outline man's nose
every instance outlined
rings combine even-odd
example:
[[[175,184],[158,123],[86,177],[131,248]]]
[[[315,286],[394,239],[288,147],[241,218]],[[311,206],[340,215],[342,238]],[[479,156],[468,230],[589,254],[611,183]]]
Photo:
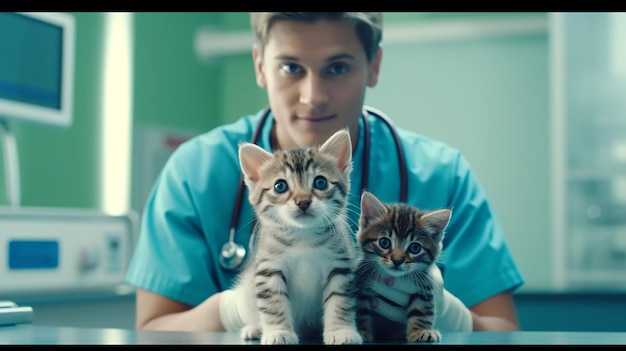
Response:
[[[300,95],[300,103],[313,107],[317,107],[325,105],[328,101],[329,97],[325,83],[322,77],[313,74],[309,74],[302,82],[301,90]]]

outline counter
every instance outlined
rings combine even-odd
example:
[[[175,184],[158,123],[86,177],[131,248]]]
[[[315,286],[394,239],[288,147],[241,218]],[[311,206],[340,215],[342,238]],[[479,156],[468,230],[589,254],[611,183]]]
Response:
[[[125,345],[150,344],[206,344],[233,345],[258,344],[258,341],[243,341],[237,334],[213,332],[181,332],[139,331],[123,329],[105,328],[85,328],[40,326],[29,324],[16,325],[0,327],[0,344],[9,345]],[[442,341],[436,344],[447,345],[587,345],[626,345],[626,332],[539,332],[521,331],[519,332],[484,332],[462,333],[442,333]],[[308,342],[308,344],[320,344],[318,343]]]

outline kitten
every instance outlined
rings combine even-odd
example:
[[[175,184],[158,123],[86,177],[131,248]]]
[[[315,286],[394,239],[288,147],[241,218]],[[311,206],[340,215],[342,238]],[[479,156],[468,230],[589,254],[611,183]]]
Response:
[[[352,169],[352,146],[348,130],[339,130],[319,147],[278,150],[271,153],[251,143],[242,143],[239,147],[239,159],[245,182],[249,190],[249,200],[258,219],[254,255],[238,278],[235,289],[242,289],[247,311],[242,317],[245,325],[241,332],[243,339],[261,339],[261,344],[297,344],[302,339],[323,339],[325,344],[362,344],[362,338],[356,328],[356,293],[352,290],[356,263],[356,248],[346,215],[347,198],[350,188],[350,173]]]
[[[422,211],[405,203],[385,204],[370,192],[364,191],[361,198],[361,212],[357,237],[362,254],[356,273],[356,284],[361,287],[361,292],[357,321],[359,331],[366,341],[377,339],[405,339],[409,341],[441,341],[441,333],[433,328],[436,308],[433,293],[433,283],[429,272],[441,254],[444,232],[451,215],[451,209],[441,209],[429,211]],[[381,326],[374,325],[369,299],[376,294],[371,290],[370,285],[375,279],[379,279],[382,272],[396,280],[405,279],[408,283],[419,287],[421,291],[410,296],[406,313],[407,319],[404,325],[386,322]]]

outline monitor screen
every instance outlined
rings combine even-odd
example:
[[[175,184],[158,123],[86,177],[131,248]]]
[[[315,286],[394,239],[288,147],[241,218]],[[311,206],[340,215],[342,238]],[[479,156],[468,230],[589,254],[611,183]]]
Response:
[[[72,122],[75,25],[73,16],[63,13],[22,13],[0,12],[0,118],[28,121],[59,126],[69,126]]]

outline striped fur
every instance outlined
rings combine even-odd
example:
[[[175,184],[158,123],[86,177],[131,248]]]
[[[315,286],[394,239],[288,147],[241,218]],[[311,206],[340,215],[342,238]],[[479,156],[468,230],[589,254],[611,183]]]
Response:
[[[297,344],[303,339],[322,339],[327,344],[361,344],[362,339],[356,328],[356,297],[350,288],[354,278],[356,254],[345,212],[350,185],[349,180],[351,169],[351,140],[346,129],[333,134],[321,147],[301,148],[268,152],[253,144],[245,143],[239,146],[240,163],[249,192],[249,199],[257,215],[256,244],[253,256],[240,276],[235,287],[246,292],[247,313],[243,317],[245,325],[240,334],[246,339],[261,339],[261,344]]]
[[[380,339],[394,339],[405,338],[409,341],[439,341],[441,337],[439,330],[433,329],[435,316],[435,305],[432,282],[429,273],[431,266],[435,264],[441,253],[443,235],[452,211],[448,209],[424,211],[407,204],[384,204],[371,193],[366,191],[362,194],[359,230],[357,237],[362,256],[356,272],[356,284],[362,289],[357,316],[357,324],[360,332],[365,340]],[[417,287],[418,292],[410,296],[407,306],[405,328],[394,335],[388,331],[382,332],[373,327],[373,317],[371,313],[369,299],[375,295],[371,287],[372,282],[380,278],[381,274],[394,277],[395,281],[402,280],[408,285]],[[388,303],[395,304],[392,300],[384,300]]]

